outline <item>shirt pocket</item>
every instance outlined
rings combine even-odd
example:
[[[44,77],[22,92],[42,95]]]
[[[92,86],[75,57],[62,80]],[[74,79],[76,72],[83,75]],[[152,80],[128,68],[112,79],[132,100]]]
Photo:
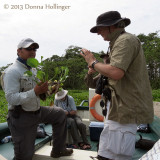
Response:
[[[33,81],[31,77],[22,76],[20,80],[21,88],[21,92],[29,91],[29,90],[33,89]]]

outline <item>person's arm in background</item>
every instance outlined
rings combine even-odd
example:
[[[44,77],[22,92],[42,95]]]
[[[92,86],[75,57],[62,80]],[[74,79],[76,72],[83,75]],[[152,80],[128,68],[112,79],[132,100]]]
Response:
[[[89,88],[96,88],[96,83],[100,76],[100,74],[96,75],[98,76],[93,77],[93,75],[96,71],[93,69],[89,67],[88,73],[86,75],[84,79],[85,83],[88,87]]]
[[[76,115],[77,111],[77,110],[74,99],[72,96],[68,96],[69,108],[70,106],[71,110],[68,114],[72,115]]]
[[[64,110],[66,114],[67,115],[71,113],[69,112],[66,110],[65,110],[60,106],[59,105],[61,104],[57,102],[59,101],[55,99],[54,101],[54,105],[57,107],[60,107]]]

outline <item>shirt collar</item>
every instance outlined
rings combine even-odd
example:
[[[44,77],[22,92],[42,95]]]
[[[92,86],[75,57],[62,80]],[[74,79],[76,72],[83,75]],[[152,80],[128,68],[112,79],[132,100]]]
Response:
[[[17,60],[22,63],[26,66],[28,66],[27,67],[30,71],[31,67],[28,65],[27,65],[27,61],[23,59],[18,56]]]
[[[125,32],[124,28],[117,30],[111,33],[112,34],[112,38],[110,42],[110,47],[111,49],[114,44],[116,40],[119,36]]]

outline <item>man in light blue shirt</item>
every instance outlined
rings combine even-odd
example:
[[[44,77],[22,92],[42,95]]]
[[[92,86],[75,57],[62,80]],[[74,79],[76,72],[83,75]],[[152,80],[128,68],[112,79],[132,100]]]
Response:
[[[2,87],[5,93],[5,96],[8,103],[8,117],[7,119],[9,128],[11,132],[12,139],[14,148],[14,153],[15,155],[14,160],[32,160],[33,154],[34,156],[36,133],[37,135],[37,125],[40,123],[48,123],[52,125],[53,129],[52,138],[53,136],[53,145],[52,150],[50,156],[54,158],[58,158],[64,156],[69,156],[73,153],[73,149],[67,149],[65,145],[66,135],[66,116],[64,110],[56,106],[52,107],[48,106],[40,106],[40,95],[46,93],[48,90],[48,82],[42,83],[41,85],[37,85],[34,80],[34,76],[28,77],[23,73],[29,70],[36,74],[36,70],[27,65],[27,58],[36,58],[36,52],[40,45],[29,38],[24,38],[26,39],[21,40],[17,47],[17,52],[18,57],[15,62],[6,69],[3,73],[1,78],[2,82]]]

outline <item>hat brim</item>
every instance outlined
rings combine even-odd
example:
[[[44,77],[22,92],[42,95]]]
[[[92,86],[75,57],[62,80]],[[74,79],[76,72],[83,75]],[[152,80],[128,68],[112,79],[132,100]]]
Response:
[[[126,22],[125,23],[125,27],[129,25],[131,23],[130,19],[126,18],[123,18],[121,19],[109,21],[108,22],[103,24],[99,24],[91,28],[90,31],[92,33],[98,33],[97,27],[106,26],[110,26],[114,25],[119,22],[122,21]]]
[[[57,92],[55,95],[55,99],[58,100],[62,99],[67,95],[68,91],[66,90],[64,90],[64,94],[60,96],[58,96]]]
[[[37,48],[38,50],[39,46],[38,43],[32,42],[28,43],[22,48],[27,48],[31,46],[32,45],[34,45],[36,50]]]

